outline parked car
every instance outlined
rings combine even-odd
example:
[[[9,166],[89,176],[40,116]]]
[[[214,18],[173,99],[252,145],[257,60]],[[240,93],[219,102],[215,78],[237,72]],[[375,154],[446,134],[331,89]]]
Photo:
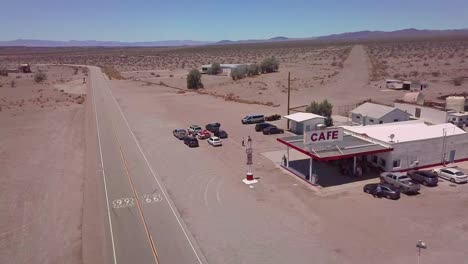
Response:
[[[211,137],[206,141],[211,145],[214,146],[222,146],[222,142],[220,138],[215,136]]]
[[[257,123],[255,126],[255,131],[259,132],[268,127],[273,126],[272,124],[266,123]]]
[[[189,135],[193,135],[193,136],[197,135],[198,132],[202,130],[202,128],[200,126],[196,125],[191,125],[188,129],[188,133]]]
[[[437,169],[432,170],[437,176],[445,179],[450,181],[454,183],[464,183],[468,181],[468,175],[458,169],[454,168],[441,168]]]
[[[436,174],[430,171],[424,170],[419,170],[421,171],[415,170],[411,170],[407,174],[412,181],[422,184],[426,186],[436,186],[438,183],[438,178]]]
[[[194,147],[198,147],[199,145],[198,141],[195,137],[191,136],[186,136],[184,139],[184,144],[186,144],[188,146],[192,148]]]
[[[283,134],[284,132],[284,130],[279,128],[275,126],[271,126],[269,127],[268,127],[262,130],[263,134],[267,135],[274,134]]]
[[[242,124],[248,124],[261,123],[265,121],[265,119],[264,115],[248,115],[241,120]]]
[[[219,130],[215,132],[214,135],[214,136],[218,137],[222,139],[228,138],[228,135],[226,131],[222,130]]]
[[[184,139],[185,136],[187,136],[187,131],[184,129],[176,129],[173,131],[173,135],[180,140]]]
[[[275,114],[274,115],[268,116],[265,117],[265,120],[268,121],[274,121],[279,120],[281,119],[281,115]]]
[[[366,184],[363,189],[364,192],[374,195],[377,195],[381,197],[386,197],[387,199],[391,199],[396,200],[400,198],[400,191],[398,188],[388,184],[383,184],[376,183],[372,184]],[[379,195],[377,192],[377,186],[378,186],[380,185],[381,191]]]
[[[201,140],[206,139],[211,137],[211,133],[207,130],[202,130],[198,132],[196,137]]]
[[[213,123],[207,124],[205,127],[207,131],[208,129],[208,131],[213,133],[220,129],[221,124],[216,122],[217,123]]]
[[[407,194],[408,193],[416,193],[420,191],[420,185],[411,181],[411,179],[406,175],[402,173],[398,172],[383,172],[380,177],[383,182],[396,187],[400,189],[400,191]]]

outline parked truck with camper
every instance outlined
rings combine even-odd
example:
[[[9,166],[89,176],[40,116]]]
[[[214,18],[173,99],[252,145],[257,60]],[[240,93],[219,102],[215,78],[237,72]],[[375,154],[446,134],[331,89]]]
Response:
[[[407,194],[410,193],[416,193],[420,191],[420,184],[415,183],[411,181],[410,177],[409,177],[405,174],[397,172],[383,172],[380,177],[382,182],[385,183],[392,185],[400,189],[400,191]]]

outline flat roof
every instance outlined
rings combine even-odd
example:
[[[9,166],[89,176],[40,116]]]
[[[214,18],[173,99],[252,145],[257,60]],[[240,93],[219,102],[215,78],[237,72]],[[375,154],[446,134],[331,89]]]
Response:
[[[468,112],[464,112],[462,113],[458,112],[450,113],[449,111],[448,115],[453,116],[463,117],[468,116]]]
[[[468,135],[465,131],[450,123],[434,125],[427,125],[421,119],[416,121],[408,121],[391,123],[362,126],[342,126],[345,130],[370,137],[383,142],[392,143],[406,142],[420,140],[443,137],[445,128],[446,136],[460,135],[464,134]],[[393,140],[389,136],[393,134],[394,135]]]
[[[284,144],[316,160],[324,161],[344,159],[356,156],[392,151],[393,148],[382,145],[381,144],[365,140],[350,134],[344,134],[343,141],[315,144],[313,146],[304,144],[303,136],[295,136],[280,138],[276,140],[283,144]]]
[[[296,113],[285,116],[283,117],[285,118],[292,121],[298,122],[302,122],[316,118],[320,118],[325,119],[325,117],[316,114],[310,113],[309,113],[300,112]]]

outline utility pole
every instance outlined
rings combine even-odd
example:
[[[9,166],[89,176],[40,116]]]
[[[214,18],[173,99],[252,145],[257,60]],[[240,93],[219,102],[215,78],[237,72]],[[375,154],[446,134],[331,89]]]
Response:
[[[288,72],[288,93],[287,110],[287,115],[291,114],[290,113],[290,72]],[[289,131],[290,126],[290,122],[288,119],[287,124],[287,128]]]

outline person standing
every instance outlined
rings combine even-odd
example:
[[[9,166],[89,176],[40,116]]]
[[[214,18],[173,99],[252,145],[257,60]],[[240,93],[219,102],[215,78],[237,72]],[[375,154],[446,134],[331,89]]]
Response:
[[[243,136],[241,143],[242,143],[242,146],[245,146],[245,141]]]
[[[376,196],[380,198],[381,196],[382,189],[380,184],[378,184],[376,190]]]

